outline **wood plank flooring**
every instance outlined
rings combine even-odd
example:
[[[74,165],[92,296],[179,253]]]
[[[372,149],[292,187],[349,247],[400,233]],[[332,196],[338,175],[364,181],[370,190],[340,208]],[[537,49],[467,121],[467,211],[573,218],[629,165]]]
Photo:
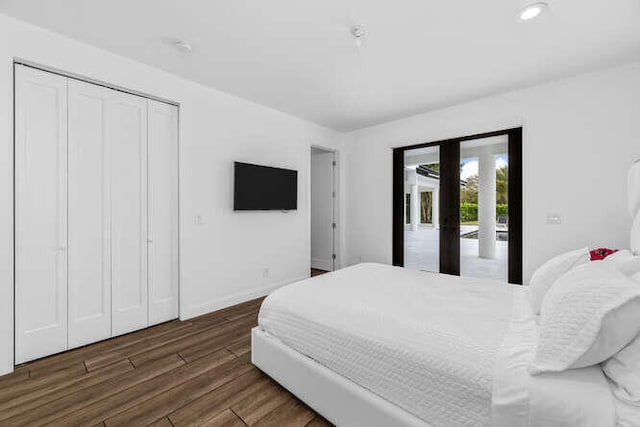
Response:
[[[312,268],[311,271],[311,277],[313,277],[324,274],[328,273],[328,271],[317,269]]]
[[[331,426],[327,421],[251,364],[250,329],[257,324],[257,315],[262,299],[257,299],[183,322],[177,320],[18,366],[14,373],[0,377],[0,426],[50,425],[151,426]]]

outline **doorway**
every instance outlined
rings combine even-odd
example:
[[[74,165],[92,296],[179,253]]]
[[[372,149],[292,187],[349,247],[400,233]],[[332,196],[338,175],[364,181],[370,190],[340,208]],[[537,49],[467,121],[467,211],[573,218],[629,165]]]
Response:
[[[310,190],[311,224],[311,274],[316,275],[335,270],[337,255],[336,247],[337,231],[337,205],[336,201],[337,187],[337,152],[321,148],[311,147]]]
[[[491,279],[522,284],[522,127],[500,131],[398,148],[393,153],[394,172],[393,217],[393,264],[399,266],[448,274]]]

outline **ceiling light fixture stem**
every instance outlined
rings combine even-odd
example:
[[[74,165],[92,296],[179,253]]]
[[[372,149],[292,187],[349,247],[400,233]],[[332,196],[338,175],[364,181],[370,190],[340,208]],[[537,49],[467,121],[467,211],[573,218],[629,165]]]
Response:
[[[351,33],[354,38],[356,47],[359,48],[362,46],[362,41],[365,35],[365,31],[363,26],[361,25],[356,25],[351,28]]]

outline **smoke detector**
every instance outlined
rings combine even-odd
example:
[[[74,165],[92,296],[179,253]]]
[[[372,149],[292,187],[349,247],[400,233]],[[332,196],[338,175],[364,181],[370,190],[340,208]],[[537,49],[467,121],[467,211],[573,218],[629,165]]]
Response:
[[[187,42],[182,40],[174,41],[174,45],[176,49],[182,52],[187,54],[191,53],[193,49],[191,44]]]

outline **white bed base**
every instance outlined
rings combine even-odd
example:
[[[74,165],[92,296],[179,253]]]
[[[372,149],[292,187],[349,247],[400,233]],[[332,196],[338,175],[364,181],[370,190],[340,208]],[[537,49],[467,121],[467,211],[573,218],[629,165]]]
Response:
[[[252,331],[252,363],[263,371],[304,402],[331,422],[338,426],[360,426],[375,427],[404,426],[427,426],[430,425],[401,408],[351,381],[285,345],[269,334],[256,327]]]

